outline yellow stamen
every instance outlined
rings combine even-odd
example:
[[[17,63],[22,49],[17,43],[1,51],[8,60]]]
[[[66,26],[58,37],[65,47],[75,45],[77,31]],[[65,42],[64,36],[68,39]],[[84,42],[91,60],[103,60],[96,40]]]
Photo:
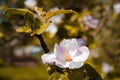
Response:
[[[72,61],[72,58],[69,53],[66,53],[65,56],[65,61],[69,62]]]

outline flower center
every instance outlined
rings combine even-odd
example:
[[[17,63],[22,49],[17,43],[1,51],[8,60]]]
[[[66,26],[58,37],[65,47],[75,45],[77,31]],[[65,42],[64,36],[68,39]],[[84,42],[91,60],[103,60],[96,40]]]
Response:
[[[69,62],[72,61],[72,58],[69,53],[66,53],[65,56],[65,61]]]

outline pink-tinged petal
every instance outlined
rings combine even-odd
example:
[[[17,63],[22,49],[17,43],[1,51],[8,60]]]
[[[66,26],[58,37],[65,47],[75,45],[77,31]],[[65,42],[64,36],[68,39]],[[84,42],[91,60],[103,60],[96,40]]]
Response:
[[[84,63],[85,62],[79,61],[81,62],[71,62],[70,67],[69,65],[69,69],[73,69],[82,67]]]
[[[82,46],[79,48],[78,49],[75,56],[73,57],[73,61],[77,62],[80,61],[84,61],[88,58],[89,54],[89,50],[86,46]]]
[[[61,68],[69,68],[69,67],[71,63],[71,62],[60,61],[56,61],[56,65]]]
[[[61,61],[65,61],[65,55],[67,51],[62,47],[57,44],[55,44],[54,53],[56,55],[56,59]]]
[[[43,63],[48,64],[53,64],[55,62],[56,58],[55,54],[53,54],[47,53],[49,54],[45,54],[41,56],[41,58],[43,62]]]
[[[92,20],[92,16],[88,15],[84,15],[86,16],[83,16],[83,21],[86,21],[84,22]]]
[[[64,47],[67,51],[71,51],[76,49],[78,46],[77,40],[75,39],[64,39],[64,40],[60,42],[60,46]]]

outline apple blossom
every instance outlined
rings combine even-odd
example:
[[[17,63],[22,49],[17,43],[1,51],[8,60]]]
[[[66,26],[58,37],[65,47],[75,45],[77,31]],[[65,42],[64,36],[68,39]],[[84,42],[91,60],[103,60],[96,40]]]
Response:
[[[119,3],[115,3],[113,6],[114,11],[117,15],[118,14],[120,13],[120,1]]]
[[[93,19],[93,17],[89,15],[85,15],[84,17],[83,15],[83,21],[85,25],[92,29],[96,29],[98,26],[99,20],[97,19]]]
[[[34,8],[37,4],[37,1],[35,0],[25,0],[25,2],[24,3],[27,8],[34,9]]]
[[[84,63],[84,62],[88,57],[89,53],[89,49],[81,42],[79,42],[83,40],[72,38],[74,39],[65,39],[61,41],[59,45],[57,44],[55,44],[54,51],[54,53],[44,54],[42,57],[43,63],[50,64],[56,63],[55,64],[55,65],[61,68],[67,68],[71,69],[80,68]]]

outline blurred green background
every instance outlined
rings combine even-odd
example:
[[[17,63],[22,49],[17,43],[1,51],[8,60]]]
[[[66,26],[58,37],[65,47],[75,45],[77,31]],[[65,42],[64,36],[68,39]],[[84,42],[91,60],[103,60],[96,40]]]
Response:
[[[0,80],[47,80],[48,78],[47,70],[46,65],[43,64],[41,60],[41,56],[44,52],[41,47],[39,40],[35,37],[25,33],[17,33],[16,30],[19,26],[23,26],[25,23],[23,16],[19,16],[15,15],[9,18],[4,15],[3,13],[5,9],[10,8],[25,8],[30,10],[34,12],[34,8],[35,6],[42,7],[44,11],[48,12],[49,11],[54,11],[60,9],[71,9],[79,13],[77,14],[72,14],[58,15],[52,18],[51,17],[52,22],[46,31],[42,34],[47,45],[51,51],[53,50],[54,46],[54,44],[60,42],[62,39],[67,38],[81,38],[85,39],[89,48],[91,52],[89,57],[87,61],[85,62],[91,64],[98,72],[103,78],[105,80],[120,80],[120,0],[0,0]]]

